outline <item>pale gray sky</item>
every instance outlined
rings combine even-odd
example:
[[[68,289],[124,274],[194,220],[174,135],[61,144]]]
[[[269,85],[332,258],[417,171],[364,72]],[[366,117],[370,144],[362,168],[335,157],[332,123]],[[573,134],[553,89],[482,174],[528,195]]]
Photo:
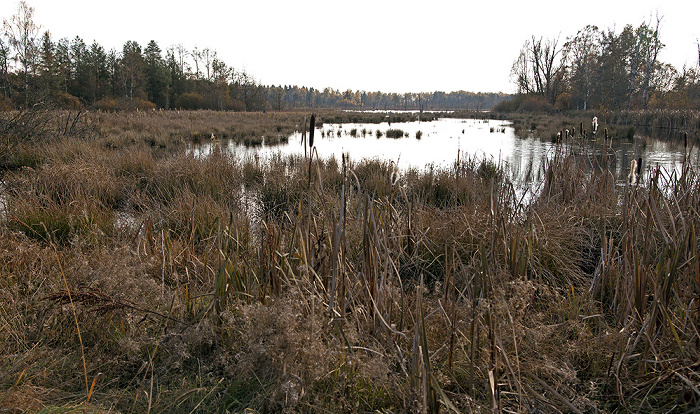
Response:
[[[88,44],[96,41],[107,49],[120,49],[127,40],[134,40],[143,46],[155,39],[163,51],[173,44],[216,50],[220,59],[236,69],[244,69],[260,82],[268,85],[293,84],[310,87],[392,92],[416,92],[465,90],[475,92],[514,92],[509,76],[511,66],[524,42],[531,37],[560,38],[560,44],[589,23],[602,29],[615,27],[618,34],[627,23],[636,26],[662,15],[661,38],[666,46],[658,58],[680,69],[684,64],[697,65],[696,38],[700,37],[700,27],[695,23],[700,11],[700,2],[668,0],[637,1],[589,0],[585,2],[486,0],[476,2],[433,0],[429,2],[369,0],[337,1],[306,0],[288,1],[269,0],[197,1],[126,0],[105,2],[92,0],[26,0],[35,10],[35,21],[55,39],[79,36]],[[18,0],[3,0],[0,4],[0,17],[8,19],[16,13]]]

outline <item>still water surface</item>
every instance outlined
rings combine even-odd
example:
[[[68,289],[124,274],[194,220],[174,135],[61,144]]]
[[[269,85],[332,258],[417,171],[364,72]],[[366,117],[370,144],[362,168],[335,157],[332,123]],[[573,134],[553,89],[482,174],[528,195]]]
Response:
[[[349,154],[351,160],[369,159],[373,158],[396,162],[400,169],[452,168],[457,159],[468,157],[493,160],[506,166],[516,187],[524,188],[540,181],[548,158],[553,156],[557,145],[549,140],[535,138],[530,134],[523,138],[516,135],[510,122],[497,120],[456,119],[447,118],[428,122],[389,123],[373,124],[326,124],[315,130],[315,146],[321,158],[334,156],[339,161],[343,153]],[[609,156],[611,167],[619,181],[625,181],[632,160],[642,157],[646,169],[659,165],[669,171],[680,170],[684,157],[683,141],[673,140],[664,140],[637,135],[634,140],[616,140],[605,151]],[[274,154],[305,154],[301,133],[294,133],[285,144],[247,147],[231,141],[219,144],[223,150],[237,157],[258,157],[263,161]],[[597,143],[592,140],[564,143],[561,149],[581,149],[582,143],[588,154],[599,153],[602,146],[600,139]],[[695,169],[700,165],[700,153],[697,145],[690,145],[686,155]],[[209,142],[190,147],[190,152],[197,156],[205,156],[211,152],[212,144]],[[401,129],[405,135],[401,138],[386,138],[386,131],[390,129]],[[377,131],[381,131],[381,137],[377,138]]]

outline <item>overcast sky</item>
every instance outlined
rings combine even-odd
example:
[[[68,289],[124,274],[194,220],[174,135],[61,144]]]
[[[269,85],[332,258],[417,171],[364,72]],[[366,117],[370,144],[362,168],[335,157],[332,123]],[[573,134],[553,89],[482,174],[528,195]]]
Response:
[[[510,0],[452,1],[434,0],[421,2],[372,0],[335,1],[219,0],[174,1],[146,0],[95,1],[73,0],[27,0],[35,10],[35,22],[51,32],[53,39],[81,37],[89,45],[95,40],[106,49],[120,49],[127,40],[134,40],[143,46],[154,39],[164,52],[172,44],[182,44],[190,51],[193,47],[215,49],[220,59],[236,69],[244,69],[258,81],[267,85],[296,85],[309,87],[391,92],[469,91],[474,92],[515,92],[509,76],[511,67],[525,41],[533,36],[560,39],[560,44],[588,24],[595,25],[602,29],[615,28],[618,34],[627,23],[637,26],[661,16],[660,38],[666,46],[658,58],[679,68],[685,65],[697,65],[698,56],[696,40],[700,35],[697,19],[700,14],[700,2],[695,0],[579,1],[544,1]],[[18,0],[1,0],[0,17],[8,20],[16,13]]]

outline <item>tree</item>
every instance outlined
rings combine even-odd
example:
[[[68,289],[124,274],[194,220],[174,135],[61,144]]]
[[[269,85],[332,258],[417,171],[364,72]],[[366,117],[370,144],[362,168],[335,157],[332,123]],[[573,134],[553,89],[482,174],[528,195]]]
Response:
[[[119,78],[119,74],[120,72],[119,68],[120,62],[119,56],[116,50],[110,49],[107,53],[106,65],[107,75],[109,80],[108,83],[109,92],[108,95],[110,97],[115,97],[120,95],[121,89]]]
[[[644,71],[644,76],[642,88],[642,105],[645,109],[649,101],[650,93],[650,89],[657,85],[652,84],[652,80],[656,69],[658,53],[664,45],[660,42],[659,33],[661,18],[657,16],[656,21],[656,27],[652,30],[647,24],[642,24],[638,31],[639,40],[642,50],[642,60]]]
[[[169,83],[168,87],[169,91],[169,101],[167,107],[172,107],[178,100],[179,96],[186,92],[187,83],[185,61],[186,51],[182,45],[172,46],[166,52],[165,66],[168,76]]]
[[[0,89],[2,89],[3,95],[6,98],[12,98],[12,89],[10,79],[9,77],[10,73],[9,65],[10,55],[9,45],[3,40],[2,34],[0,34]]]
[[[110,76],[108,66],[108,56],[105,52],[103,47],[96,42],[93,42],[87,53],[88,89],[88,97],[90,102],[95,103],[103,97],[109,92],[109,82]]]
[[[587,110],[590,98],[593,92],[595,69],[598,64],[600,56],[601,34],[596,26],[588,25],[579,31],[574,38],[565,43],[564,48],[564,54],[570,67],[570,83],[573,89],[572,93],[575,99],[580,102],[583,110]]]
[[[164,61],[161,55],[161,50],[155,41],[151,40],[144,51],[144,64],[146,80],[146,95],[148,100],[154,103],[159,107],[166,108],[170,106],[170,82],[168,70]]]
[[[18,3],[17,14],[11,17],[10,21],[3,19],[3,30],[7,35],[9,40],[9,44],[15,51],[15,59],[20,65],[20,71],[24,80],[25,105],[29,104],[29,85],[30,73],[33,74],[36,68],[37,42],[37,36],[40,30],[40,26],[33,21],[34,8],[28,6],[26,2],[23,0]]]
[[[57,74],[56,72],[58,88],[64,93],[68,95],[69,84],[71,77],[72,64],[70,50],[70,43],[68,39],[62,38],[54,45],[55,60],[57,68]]]
[[[553,105],[562,92],[565,69],[560,57],[561,51],[557,46],[558,38],[544,40],[543,38],[536,39],[533,35],[531,40],[525,42],[518,57],[512,66],[511,75],[520,93],[541,95]]]
[[[264,108],[264,104],[262,95],[262,91],[258,86],[253,77],[245,71],[241,71],[233,74],[234,82],[233,80],[232,99],[239,100],[244,104],[246,111],[261,110]]]
[[[87,46],[81,37],[75,37],[70,44],[70,68],[69,89],[69,93],[81,99],[86,100],[89,95],[89,77],[90,79],[89,68],[88,51]]]
[[[530,94],[535,92],[533,74],[531,67],[532,59],[530,55],[530,41],[526,40],[521,49],[518,57],[513,64],[511,70],[511,80],[516,86],[518,94]]]
[[[231,109],[231,102],[228,81],[231,77],[233,73],[233,69],[227,66],[226,63],[218,59],[215,50],[212,55],[210,78],[211,86],[212,108],[219,110]]]
[[[274,109],[278,111],[282,110],[283,104],[285,97],[286,93],[285,89],[280,86],[274,86],[274,85],[269,88],[270,92],[269,94],[272,105]]]
[[[598,73],[597,77],[600,81],[599,106],[617,110],[622,109],[628,90],[626,81],[628,78],[628,71],[627,60],[633,43],[632,38],[632,27],[627,25],[620,35],[617,35],[613,29],[609,29],[601,34],[601,54],[598,67]]]
[[[128,99],[133,99],[135,95],[138,98],[142,91],[143,72],[143,59],[141,47],[136,41],[127,41],[123,47],[121,58],[119,62],[119,74],[123,89],[123,96]]]
[[[201,78],[201,74],[200,67],[203,57],[203,53],[195,46],[190,55],[191,55],[194,63],[194,68],[195,70],[193,74],[194,79],[199,79]]]
[[[39,76],[41,87],[46,95],[56,97],[60,91],[60,87],[58,83],[59,78],[58,73],[58,65],[56,59],[56,48],[54,43],[51,39],[50,31],[45,31],[41,39],[41,42],[39,50]]]
[[[554,106],[558,97],[562,92],[561,87],[563,76],[563,64],[556,60],[561,51],[557,48],[558,38],[547,40],[543,42],[542,38],[536,40],[533,35],[532,42],[532,61],[534,68],[534,77],[536,88],[538,93],[543,96]]]

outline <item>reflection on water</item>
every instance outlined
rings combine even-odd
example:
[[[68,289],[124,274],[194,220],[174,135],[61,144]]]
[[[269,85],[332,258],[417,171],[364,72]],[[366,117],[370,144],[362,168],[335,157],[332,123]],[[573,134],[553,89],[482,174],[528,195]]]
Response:
[[[315,131],[315,146],[321,158],[333,156],[339,160],[342,153],[347,153],[354,160],[375,158],[395,161],[401,169],[415,168],[421,170],[431,165],[435,168],[451,168],[457,160],[467,157],[485,158],[504,163],[511,175],[513,182],[521,190],[541,181],[547,160],[556,150],[558,144],[532,137],[522,138],[516,136],[510,122],[497,120],[451,119],[441,119],[431,122],[422,122],[367,124],[326,124]],[[562,143],[562,151],[586,149],[580,152],[591,158],[591,166],[596,162],[593,158],[603,153],[608,155],[608,161],[618,180],[625,180],[632,160],[642,157],[645,169],[659,165],[668,170],[680,170],[684,156],[683,141],[654,139],[649,137],[636,137],[633,141],[617,140],[604,150],[601,141],[569,142]],[[249,147],[231,142],[221,142],[221,149],[238,157],[256,156],[263,162],[274,154],[305,154],[301,133],[294,133],[286,144]],[[209,154],[212,150],[211,142],[190,146],[190,152],[197,156]],[[689,149],[689,160],[696,168],[700,163],[700,154],[696,144]],[[402,138],[386,138],[386,132],[390,129],[400,129],[404,133]]]

